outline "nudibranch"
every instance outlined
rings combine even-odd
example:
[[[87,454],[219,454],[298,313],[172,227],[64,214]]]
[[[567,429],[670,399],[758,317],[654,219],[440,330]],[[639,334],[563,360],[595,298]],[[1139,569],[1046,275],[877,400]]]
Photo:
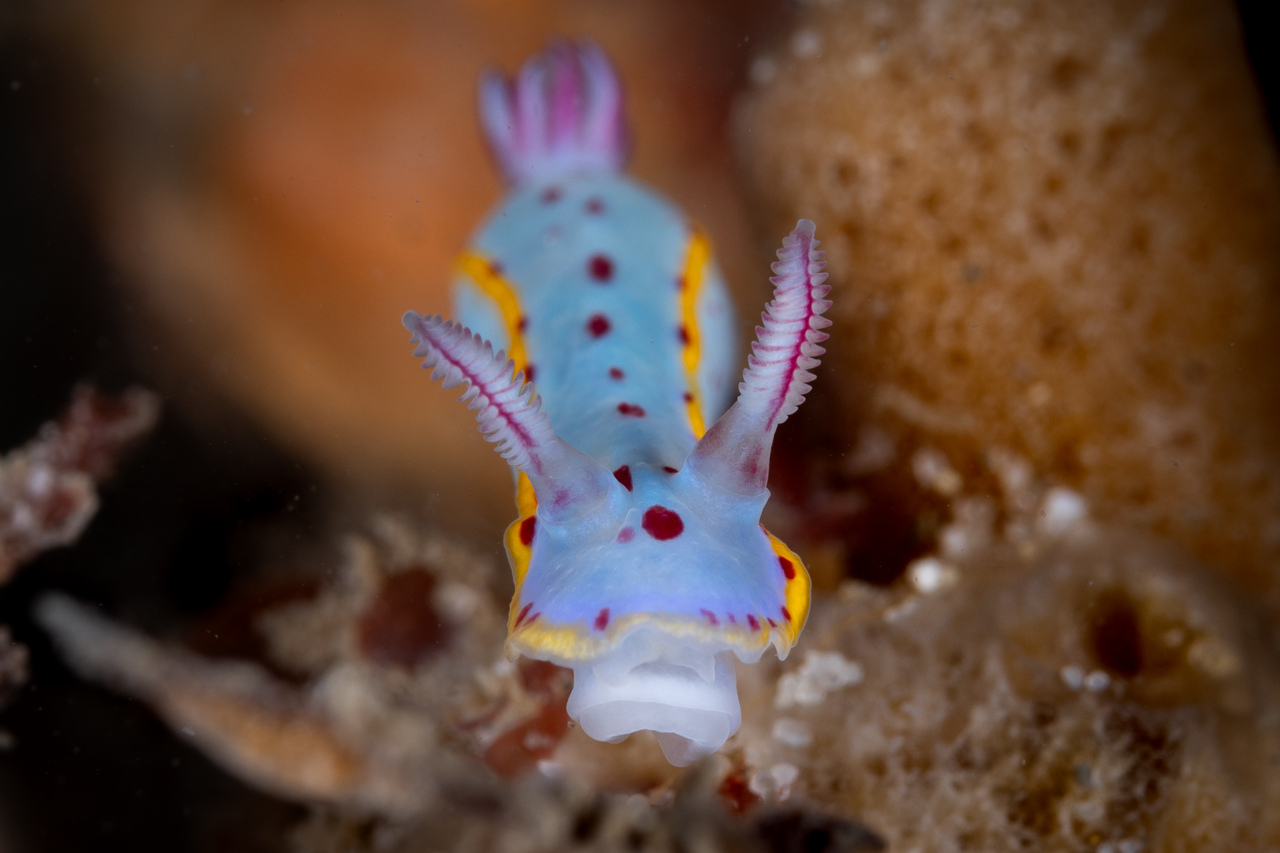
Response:
[[[802,561],[761,525],[774,431],[803,402],[823,348],[827,288],[813,223],[802,219],[777,253],[773,298],[766,308],[735,400],[731,400],[736,354],[731,304],[706,236],[669,202],[621,173],[627,145],[620,84],[609,62],[596,45],[556,43],[526,63],[513,82],[491,73],[481,84],[482,124],[511,187],[456,266],[456,310],[463,324],[409,312],[403,317],[426,367],[448,388],[462,384],[484,435],[515,470],[518,517],[505,534],[515,587],[508,625],[508,652],[571,667],[576,675],[567,711],[590,737],[614,743],[641,729],[654,731],[669,761],[682,766],[719,749],[741,723],[733,658],[754,663],[771,643],[783,659],[796,641],[809,612],[810,580]]]

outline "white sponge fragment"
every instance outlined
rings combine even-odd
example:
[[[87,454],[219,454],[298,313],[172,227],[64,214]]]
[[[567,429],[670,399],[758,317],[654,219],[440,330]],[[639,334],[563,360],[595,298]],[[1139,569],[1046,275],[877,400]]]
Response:
[[[705,650],[701,661],[690,660],[688,646],[669,656],[664,644],[644,644],[658,655],[650,660],[636,661],[634,645],[624,657],[630,666],[623,669],[615,659],[598,660],[575,668],[574,686],[566,710],[591,738],[615,743],[640,730],[652,730],[656,735],[669,763],[683,767],[717,751],[738,728],[741,720],[732,652]]]

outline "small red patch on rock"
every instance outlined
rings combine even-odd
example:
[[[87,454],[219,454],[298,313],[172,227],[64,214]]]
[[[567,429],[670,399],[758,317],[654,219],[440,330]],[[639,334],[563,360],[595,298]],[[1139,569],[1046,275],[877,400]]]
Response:
[[[642,528],[654,538],[660,541],[674,539],[684,532],[684,524],[679,514],[665,507],[659,505],[655,505],[648,508],[645,512],[642,519]]]
[[[633,541],[635,533],[634,528],[627,526],[620,530],[617,537],[617,541],[624,544]]]
[[[618,404],[617,408],[618,412],[624,416],[641,418],[645,416],[645,411],[641,406],[624,402]]]
[[[382,582],[373,600],[362,614],[357,625],[357,644],[362,657],[381,665],[411,668],[444,648],[447,638],[445,625],[435,612],[433,598],[436,582],[435,577],[425,569],[414,568],[392,574]]]
[[[598,313],[591,316],[588,321],[586,327],[588,334],[594,338],[600,338],[609,332],[611,328],[611,324],[608,318],[603,314]]]
[[[615,479],[625,487],[628,491],[632,491],[632,476],[628,465],[623,465],[613,472]]]
[[[518,671],[521,684],[538,702],[538,710],[535,716],[500,734],[484,751],[483,760],[498,776],[509,777],[517,776],[536,770],[538,761],[550,758],[569,729],[570,720],[566,708],[567,698],[572,686],[572,671],[541,661],[524,661]]]
[[[602,608],[598,614],[594,621],[594,628],[599,631],[603,631],[607,627],[609,620],[609,608]]]
[[[701,609],[700,612],[707,618],[711,625],[718,626],[719,622],[716,616],[712,611],[705,609]]]
[[[519,531],[519,536],[521,543],[527,546],[531,545],[536,533],[536,516],[529,516],[522,521]]]
[[[614,273],[614,263],[608,256],[601,254],[596,254],[591,257],[588,262],[588,274],[595,282],[605,283],[612,280]]]
[[[791,580],[794,579],[796,574],[794,564],[786,557],[779,555],[778,557],[778,561],[782,571],[787,580]]]
[[[731,813],[740,815],[745,813],[762,801],[761,797],[752,791],[749,786],[745,767],[741,767],[726,776],[720,785],[717,792],[719,796],[724,802],[726,807]]]
[[[618,380],[622,380],[624,377],[624,372],[616,366],[609,369],[609,375],[611,379]]]

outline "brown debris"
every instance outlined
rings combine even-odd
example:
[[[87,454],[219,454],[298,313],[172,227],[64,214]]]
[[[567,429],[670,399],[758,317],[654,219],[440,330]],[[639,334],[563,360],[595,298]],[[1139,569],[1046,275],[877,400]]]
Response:
[[[4,582],[20,564],[45,550],[74,542],[97,511],[98,502],[95,484],[111,475],[117,458],[126,446],[150,430],[158,417],[159,401],[156,395],[137,387],[116,398],[105,397],[87,386],[76,387],[69,407],[58,421],[45,423],[36,439],[0,459],[0,583]]]

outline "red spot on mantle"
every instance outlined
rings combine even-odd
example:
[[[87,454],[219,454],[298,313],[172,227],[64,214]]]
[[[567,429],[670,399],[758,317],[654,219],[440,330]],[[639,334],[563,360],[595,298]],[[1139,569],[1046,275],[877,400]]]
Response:
[[[601,283],[606,283],[612,280],[614,273],[614,263],[608,256],[601,254],[596,254],[589,259],[587,267],[589,276],[595,281]]]
[[[544,190],[541,196],[541,201],[545,204],[553,203],[559,200],[562,196],[562,192],[560,188],[556,186],[550,186]]]
[[[789,623],[793,620],[790,612],[784,604],[781,608],[781,613],[784,619]]]
[[[620,530],[617,537],[617,541],[624,544],[632,541],[635,535],[635,531],[633,527],[627,526]]]
[[[527,364],[524,370],[526,382],[534,382],[535,367],[533,364]]]
[[[598,197],[592,197],[585,203],[585,209],[588,214],[599,214],[603,212],[604,208],[604,204]]]
[[[730,613],[727,618],[730,624],[736,625],[736,618],[734,614]]]
[[[517,331],[523,332],[527,329],[528,325],[528,319],[526,315],[522,315],[518,318],[517,325]]]
[[[611,324],[608,318],[603,314],[598,313],[591,316],[588,321],[586,327],[588,334],[594,338],[600,338],[609,332],[611,328]]]
[[[614,366],[609,368],[609,375],[611,379],[618,380],[622,380],[624,377],[624,372],[618,367]]]
[[[519,627],[533,606],[532,601],[523,607],[519,613],[515,622],[515,627]]]
[[[682,324],[677,328],[677,336],[682,345],[687,346],[690,342],[690,338],[688,330],[686,326]]]
[[[627,417],[635,417],[640,418],[645,416],[645,411],[641,406],[625,402],[618,404],[617,409],[620,414]]]
[[[781,556],[778,557],[779,564],[783,573],[787,580],[790,580],[794,579],[796,574],[794,565],[788,558]]]
[[[654,538],[660,541],[670,540],[679,536],[684,530],[683,521],[677,513],[665,507],[659,505],[655,505],[648,508],[645,512],[642,519],[642,528]]]
[[[766,620],[771,627],[778,627],[776,622],[771,618],[766,617]]]
[[[534,539],[536,531],[536,516],[529,516],[522,521],[519,532],[519,537],[522,544],[529,546]]]
[[[613,472],[613,476],[629,491],[632,491],[632,476],[628,465],[623,465]]]
[[[711,625],[718,626],[720,622],[712,611],[705,609],[701,609],[700,612],[707,618]]]
[[[759,630],[761,626],[758,620],[754,615],[748,614],[747,619],[749,625],[752,630]]]
[[[663,470],[669,473],[674,474],[678,473],[678,469],[670,466],[663,466]]]
[[[609,620],[609,608],[602,608],[599,612],[594,621],[594,628],[599,631],[603,631],[607,627]]]

